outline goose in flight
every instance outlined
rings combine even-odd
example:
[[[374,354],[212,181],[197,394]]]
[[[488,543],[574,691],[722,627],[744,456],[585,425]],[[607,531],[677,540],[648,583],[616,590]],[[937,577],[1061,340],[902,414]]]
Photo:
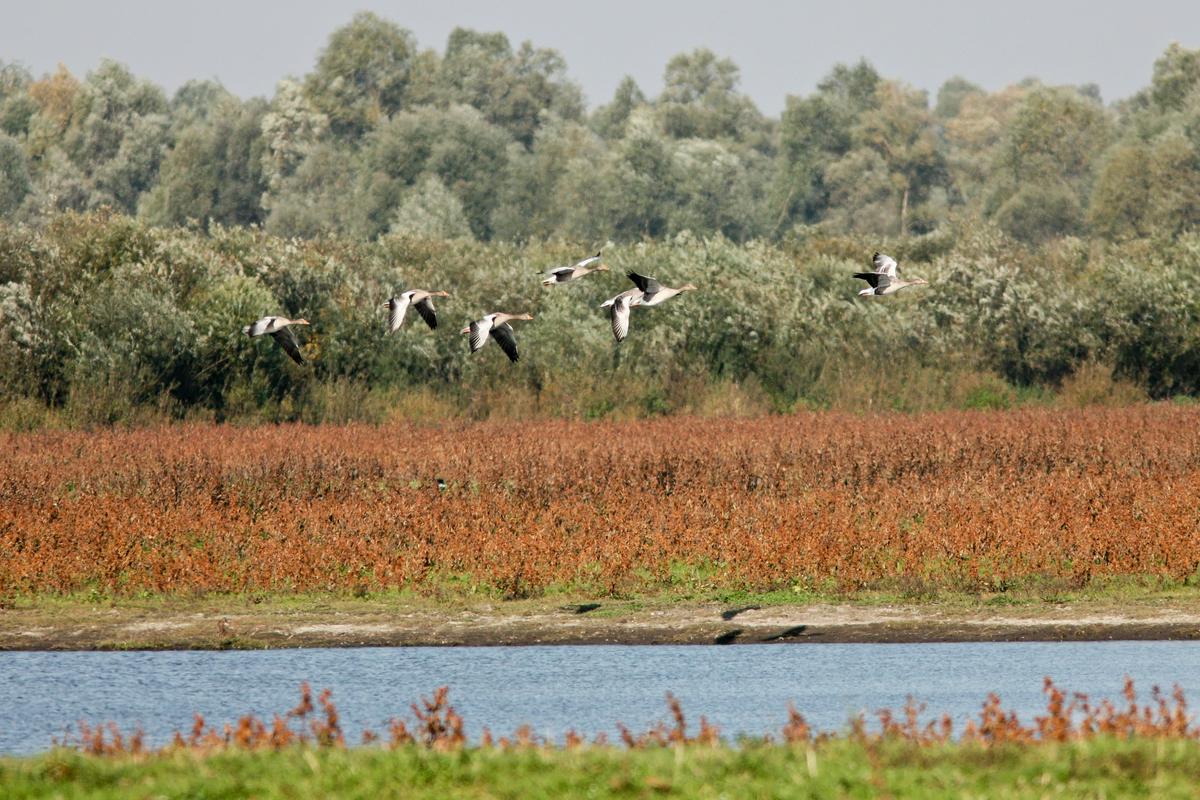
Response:
[[[619,294],[601,304],[601,308],[608,307],[613,335],[618,343],[622,341],[628,336],[630,316],[630,309],[634,306],[642,304],[643,291],[637,288],[633,288]]]
[[[463,328],[460,333],[469,334],[470,352],[475,353],[487,343],[489,336],[494,339],[498,345],[512,362],[517,362],[519,358],[514,332],[509,320],[533,320],[532,314],[511,314],[496,312],[487,315]]]
[[[626,274],[642,293],[639,305],[646,306],[653,306],[661,303],[683,292],[698,289],[692,284],[686,284],[678,288],[666,287],[659,283],[655,278],[641,275],[630,270]]]
[[[600,262],[601,253],[597,252],[594,256],[583,259],[571,265],[551,268],[543,273],[542,286],[548,286],[565,283],[582,277],[592,272],[599,271],[608,271],[608,267]]]
[[[402,325],[409,307],[413,306],[431,329],[437,329],[437,320],[432,297],[448,297],[450,293],[443,291],[410,290],[391,298],[383,304],[389,309],[388,322],[388,333],[395,333]]]
[[[281,348],[298,364],[305,364],[304,360],[301,354],[299,343],[294,332],[287,326],[296,325],[310,325],[308,321],[304,319],[291,320],[280,316],[265,316],[242,329],[243,334],[254,337],[270,334]]]
[[[907,286],[924,285],[928,282],[919,278],[909,281],[904,280],[898,277],[899,269],[897,262],[892,257],[877,251],[874,255],[872,261],[875,270],[871,272],[855,273],[854,277],[868,281],[869,286],[859,291],[858,296],[888,295],[892,294]]]

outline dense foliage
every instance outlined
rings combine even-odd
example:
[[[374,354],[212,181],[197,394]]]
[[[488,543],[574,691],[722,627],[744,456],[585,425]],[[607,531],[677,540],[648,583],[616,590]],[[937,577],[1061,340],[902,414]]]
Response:
[[[526,42],[514,47],[504,34],[455,29],[441,52],[421,48],[412,33],[372,13],[361,13],[331,35],[309,74],[281,79],[272,98],[239,99],[212,81],[190,81],[170,97],[117,62],[105,61],[81,78],[64,69],[37,78],[18,64],[0,62],[0,215],[33,222],[59,211],[111,207],[157,224],[263,224],[272,234],[310,236],[331,233],[368,240],[390,231],[519,241],[549,237],[622,242],[677,234],[722,235],[735,241],[782,237],[809,227],[882,236],[926,233],[959,218],[987,218],[1022,242],[1089,233],[1109,239],[1176,234],[1200,222],[1200,53],[1172,43],[1152,66],[1149,85],[1135,96],[1105,105],[1094,86],[1049,86],[1032,79],[991,93],[958,76],[947,80],[934,97],[880,74],[868,62],[835,66],[810,95],[789,95],[780,119],[769,118],[740,90],[738,66],[704,48],[676,55],[665,66],[662,92],[650,98],[628,77],[610,100],[589,110],[560,53]]]
[[[442,53],[420,48],[408,30],[365,12],[332,34],[310,74],[281,80],[272,99],[240,100],[213,82],[190,82],[172,96],[107,60],[80,80],[65,69],[37,79],[17,64],[0,64],[0,427],[97,424],[167,416],[310,421],[456,415],[647,416],[681,411],[716,413],[818,407],[911,409],[1007,405],[1059,395],[1078,402],[1200,395],[1200,237],[1200,53],[1171,44],[1155,64],[1146,90],[1106,107],[1093,87],[1055,87],[1030,81],[989,94],[960,77],[946,81],[935,101],[863,63],[835,66],[811,95],[790,97],[779,120],[766,118],[738,88],[738,67],[703,49],[669,59],[660,96],[651,98],[626,79],[610,102],[589,111],[560,54],[493,34],[455,29]],[[664,308],[635,312],[630,340],[615,348],[598,303],[626,287],[625,268],[702,288]],[[535,314],[518,332],[523,359],[513,368],[489,350],[469,359],[456,327],[494,309]],[[389,339],[382,336],[381,300],[406,287],[448,290],[437,333],[416,325]],[[860,301],[850,276],[883,248],[932,285],[883,302]],[[268,342],[238,336],[241,325],[270,312],[313,321],[302,335],[311,368],[297,369]],[[552,291],[539,290],[536,272],[602,248],[613,271]]]
[[[609,270],[561,287],[541,288],[538,270],[576,258],[582,246],[563,243],[510,244],[388,235],[373,241],[280,238],[248,227],[165,228],[103,211],[58,214],[41,227],[0,224],[0,427],[35,427],[51,422],[103,424],[152,416],[309,421],[470,416],[636,417],[673,413],[751,413],[798,408],[891,409],[998,407],[1059,397],[1076,404],[1200,394],[1200,237],[1184,234],[1165,247],[1146,240],[1106,245],[1068,237],[1031,249],[984,225],[889,241],[805,236],[774,244],[688,235],[604,248]],[[631,336],[617,346],[600,302],[627,287],[626,268],[701,288],[658,308],[633,309]],[[930,284],[890,298],[859,299],[852,273],[865,267],[873,243],[899,256],[905,275],[929,278]],[[511,365],[493,345],[470,356],[461,324],[494,310],[534,314],[517,332],[522,361]],[[398,333],[387,337],[382,301],[406,286],[451,292],[437,303],[442,324],[432,332],[414,315]],[[268,312],[306,318],[314,324],[299,331],[309,363],[298,368],[269,340],[243,337],[240,327]]]
[[[451,589],[497,597],[537,596],[562,590],[591,597],[726,591],[837,594],[879,589],[922,598],[948,592],[1068,591],[1133,578],[1173,585],[1194,581],[1200,567],[1200,510],[1193,501],[1200,486],[1200,413],[1195,408],[1151,405],[1123,409],[1043,410],[860,416],[820,412],[744,420],[682,418],[647,421],[249,427],[182,425],[123,431],[0,434],[8,468],[0,474],[0,588],[17,595],[195,596],[207,593],[386,592],[405,590],[437,596]]]

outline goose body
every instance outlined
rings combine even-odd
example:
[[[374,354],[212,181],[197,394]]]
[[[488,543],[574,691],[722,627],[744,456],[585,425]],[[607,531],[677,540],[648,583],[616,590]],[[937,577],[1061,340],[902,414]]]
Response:
[[[469,335],[470,352],[474,353],[483,348],[489,338],[493,338],[512,362],[517,362],[519,358],[515,336],[509,320],[533,320],[532,314],[512,314],[493,312],[463,328],[460,333]]]
[[[391,298],[383,304],[388,308],[388,333],[395,333],[402,325],[410,305],[415,308],[422,318],[431,329],[437,329],[436,311],[432,301],[432,297],[449,297],[448,293],[443,291],[409,290]]]
[[[898,263],[891,257],[878,251],[873,256],[872,263],[875,268],[873,272],[855,273],[854,277],[866,280],[869,286],[859,291],[858,296],[883,296],[893,294],[901,289],[910,286],[927,284],[926,280],[918,278],[910,281],[899,278],[899,270]]]
[[[288,326],[297,325],[310,325],[308,321],[304,319],[293,320],[279,316],[265,316],[242,329],[243,334],[252,337],[271,335],[278,345],[298,364],[305,363],[300,350],[300,346],[295,334]]]
[[[639,305],[646,306],[652,306],[657,305],[683,292],[697,290],[695,286],[689,283],[677,288],[668,287],[661,284],[654,278],[630,271],[625,274],[643,292]]]
[[[593,256],[583,259],[571,265],[552,268],[543,273],[542,286],[549,286],[573,281],[595,271],[607,271],[608,267],[599,261],[602,253],[598,252]]]

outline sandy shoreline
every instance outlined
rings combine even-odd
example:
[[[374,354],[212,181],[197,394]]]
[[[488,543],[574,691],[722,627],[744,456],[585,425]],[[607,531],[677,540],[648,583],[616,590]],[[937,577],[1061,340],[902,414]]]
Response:
[[[715,604],[678,604],[641,608],[595,602],[548,607],[509,609],[500,604],[465,609],[352,607],[275,608],[260,610],[249,607],[192,610],[131,608],[7,609],[0,611],[0,650],[203,649],[380,646],[735,644],[770,643],[1142,640],[1200,640],[1200,607],[1191,602],[1169,603],[1050,605],[991,610],[895,605],[734,606]]]

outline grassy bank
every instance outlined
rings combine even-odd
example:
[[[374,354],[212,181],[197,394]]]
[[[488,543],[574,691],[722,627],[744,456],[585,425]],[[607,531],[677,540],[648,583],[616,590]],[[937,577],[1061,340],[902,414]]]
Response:
[[[827,742],[813,746],[681,747],[629,750],[586,748],[574,750],[469,750],[450,753],[404,748],[396,751],[291,749],[278,752],[225,753],[201,759],[186,753],[146,760],[98,758],[62,751],[30,758],[0,760],[0,782],[7,798],[247,797],[272,798],[316,797],[373,798],[517,797],[528,798],[592,797],[809,798],[890,796],[896,798],[1195,797],[1195,775],[1200,773],[1200,744],[1194,741],[1098,740],[1053,745],[992,747],[952,744],[923,748],[904,743]]]

